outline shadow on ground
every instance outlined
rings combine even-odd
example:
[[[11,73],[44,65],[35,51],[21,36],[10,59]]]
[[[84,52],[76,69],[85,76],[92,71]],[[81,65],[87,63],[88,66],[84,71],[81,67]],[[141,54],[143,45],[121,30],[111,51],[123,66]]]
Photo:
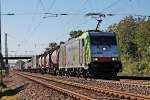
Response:
[[[25,89],[25,88],[28,84],[27,83],[22,85],[21,85],[17,87],[14,89],[9,89],[3,92],[0,92],[0,99],[4,96],[13,96],[20,92],[21,91]]]

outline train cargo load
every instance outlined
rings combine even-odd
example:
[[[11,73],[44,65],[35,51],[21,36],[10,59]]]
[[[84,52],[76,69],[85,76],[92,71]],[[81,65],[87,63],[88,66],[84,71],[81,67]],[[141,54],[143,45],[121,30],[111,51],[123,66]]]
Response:
[[[53,51],[51,55],[51,62],[54,64],[58,64],[58,49],[57,49]]]

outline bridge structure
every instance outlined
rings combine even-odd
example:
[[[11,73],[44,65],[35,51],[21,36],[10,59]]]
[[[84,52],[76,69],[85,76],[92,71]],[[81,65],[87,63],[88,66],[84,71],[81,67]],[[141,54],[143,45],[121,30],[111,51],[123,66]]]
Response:
[[[20,59],[31,59],[33,55],[8,55],[8,57],[3,56],[3,59],[13,60]]]

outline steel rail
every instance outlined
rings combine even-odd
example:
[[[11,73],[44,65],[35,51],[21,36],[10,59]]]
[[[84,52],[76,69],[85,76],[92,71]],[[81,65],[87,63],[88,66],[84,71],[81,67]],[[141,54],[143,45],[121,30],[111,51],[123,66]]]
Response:
[[[150,85],[144,85],[139,83],[135,83],[125,82],[111,81],[105,80],[95,80],[98,82],[104,82],[108,83],[111,82],[116,84],[129,85],[140,87],[150,88]]]
[[[30,76],[38,77],[36,78],[41,78],[47,80],[53,81],[65,84],[73,86],[75,86],[86,89],[91,90],[96,92],[105,94],[109,95],[113,95],[113,96],[125,99],[141,100],[150,100],[150,96],[147,96],[138,94],[125,92],[113,90],[111,89],[107,89],[96,87],[91,86],[87,85],[79,84],[81,83],[76,83],[65,81],[58,80],[54,79],[51,79],[46,77],[34,75],[27,73],[29,74],[26,73],[22,73]]]
[[[55,90],[66,95],[67,94],[69,96],[78,100],[96,100],[96,99],[89,97],[86,96],[72,91],[58,87],[42,81],[40,80],[36,80],[38,79],[34,78],[34,76],[29,75],[31,76],[29,76],[25,74],[19,73],[15,73],[22,76],[28,79],[30,79],[30,80],[45,86],[47,87]]]

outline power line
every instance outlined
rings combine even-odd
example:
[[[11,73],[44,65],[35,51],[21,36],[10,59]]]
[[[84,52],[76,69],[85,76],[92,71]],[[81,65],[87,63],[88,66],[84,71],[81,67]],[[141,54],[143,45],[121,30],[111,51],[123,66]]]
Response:
[[[22,41],[17,38],[7,33],[7,36],[10,38],[15,40],[16,41],[20,42]]]
[[[85,0],[77,10],[73,13],[72,14],[72,15],[75,15],[75,13],[78,13],[83,6],[89,1],[87,0]],[[72,16],[66,23],[65,25],[69,25],[70,23],[74,17],[75,16]],[[71,15],[71,14],[67,14],[70,15]]]
[[[40,0],[39,1],[42,6],[44,11],[45,11],[45,7],[43,2],[44,1]]]
[[[49,14],[50,11],[53,7],[56,1],[57,0],[53,0],[49,7],[47,11],[47,12],[49,12],[44,14]],[[43,16],[43,18],[46,18],[48,16]],[[50,14],[52,14],[51,12]]]
[[[53,0],[51,4],[48,9],[48,12],[52,9],[56,1],[57,0]]]
[[[39,22],[33,29],[30,33],[32,33],[32,35],[33,35],[34,32],[35,31],[37,30],[38,27],[40,27],[40,25],[44,22],[44,19],[42,18]],[[48,10],[48,12],[50,11],[50,9],[52,9],[53,6],[54,6],[56,0],[53,0]],[[39,1],[43,7],[44,11],[47,11],[45,10],[45,7],[43,3],[42,0]],[[42,14],[44,14],[44,15],[48,15],[48,14],[52,15],[53,13],[42,13]],[[31,34],[29,35],[30,37],[28,38],[28,41],[31,39],[32,36],[31,36]],[[43,16],[43,17],[45,17]],[[40,13],[41,14],[41,13]]]
[[[14,13],[2,14],[0,15],[16,15],[14,16],[19,15],[44,15],[45,13],[32,12],[27,12],[23,13]]]
[[[25,35],[30,36],[31,32],[30,33],[31,29],[31,28],[33,24],[32,24],[35,19],[35,15],[38,15],[34,13],[21,13],[24,14],[33,14],[31,19],[31,23],[29,25],[27,29],[27,33],[26,31],[27,34]],[[40,4],[40,0],[38,0],[35,7],[35,11],[37,11],[39,7]],[[22,39],[25,40],[23,42],[27,40],[27,38]]]
[[[65,25],[69,25],[71,21],[74,17],[74,15],[84,15],[80,13],[79,14],[80,9],[89,1],[87,0],[85,0],[78,9],[76,9],[74,13],[69,13],[71,14],[66,13],[69,15],[73,15],[65,24]],[[56,38],[54,41],[55,41],[59,38],[65,35],[63,33],[61,36]]]
[[[101,11],[101,13],[102,13],[108,9],[109,9],[114,6],[120,2],[120,0],[116,0],[116,1],[112,3]]]
[[[120,0],[116,0],[116,1],[112,3],[101,11],[101,13],[112,7],[118,3],[120,2]],[[87,20],[83,22],[77,26],[77,28],[81,26],[82,24],[82,26],[90,21],[91,20]],[[68,25],[69,22],[68,21],[66,25]],[[83,3],[85,3],[88,1],[86,0],[87,1]],[[82,7],[82,6],[81,5],[81,7]],[[69,14],[68,13],[68,15],[69,15]]]
[[[32,32],[36,30],[43,22],[44,20],[42,18],[41,20],[32,31]],[[50,11],[50,10],[54,5],[56,0],[53,0],[48,10],[48,12]],[[52,13],[45,13],[43,14],[51,14],[52,16]],[[43,4],[41,0],[39,1]],[[43,15],[43,17],[44,17],[44,16]]]
[[[43,22],[44,20],[42,18],[41,20],[32,31],[32,32],[36,30]],[[48,10],[48,12],[50,11],[50,10],[54,5],[56,0],[53,0]],[[53,13],[44,13],[42,14],[48,14],[53,15]],[[44,3],[40,0],[40,1],[42,4]],[[44,6],[43,5],[43,7],[44,7]],[[43,17],[44,17],[44,16],[43,15]]]
[[[116,0],[116,1],[112,3],[105,8],[101,11],[99,12],[102,13],[108,9],[114,6],[120,2],[120,0]],[[82,27],[84,23],[85,24],[89,22],[91,20],[87,20],[89,21],[86,21],[77,26],[78,27],[82,25]]]

